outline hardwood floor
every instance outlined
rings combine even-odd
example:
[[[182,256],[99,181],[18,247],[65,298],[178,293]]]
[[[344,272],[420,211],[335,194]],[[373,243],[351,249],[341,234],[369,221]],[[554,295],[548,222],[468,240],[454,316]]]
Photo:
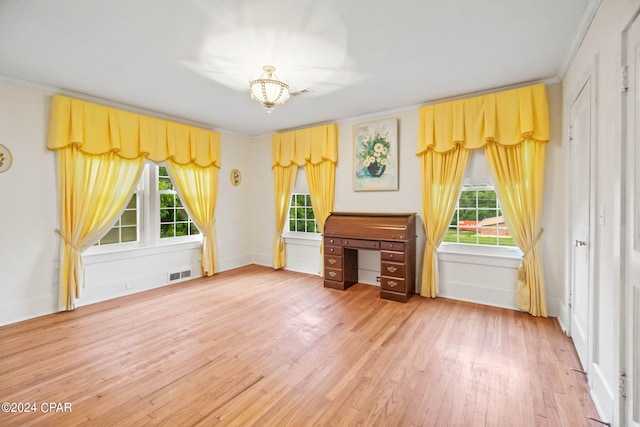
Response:
[[[35,403],[32,413],[0,413],[0,425],[240,425],[297,426],[320,425],[351,426],[598,426],[587,417],[598,418],[588,391],[575,350],[554,319],[539,319],[519,312],[449,300],[414,297],[406,304],[378,299],[379,288],[358,284],[344,292],[325,288],[320,277],[250,265],[206,279],[198,279],[0,328],[0,402]]]

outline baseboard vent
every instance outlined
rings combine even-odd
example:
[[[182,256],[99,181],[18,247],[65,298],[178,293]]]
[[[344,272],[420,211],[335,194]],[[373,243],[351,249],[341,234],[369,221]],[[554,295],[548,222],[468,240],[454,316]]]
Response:
[[[169,282],[184,279],[190,278],[192,273],[191,270],[185,270],[183,271],[170,273],[168,274],[168,278]]]

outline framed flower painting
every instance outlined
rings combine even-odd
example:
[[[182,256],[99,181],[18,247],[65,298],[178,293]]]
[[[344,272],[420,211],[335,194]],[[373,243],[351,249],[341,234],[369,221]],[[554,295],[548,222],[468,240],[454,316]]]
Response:
[[[398,139],[397,118],[389,118],[355,125],[353,133],[354,137],[354,191],[375,191],[398,190]]]

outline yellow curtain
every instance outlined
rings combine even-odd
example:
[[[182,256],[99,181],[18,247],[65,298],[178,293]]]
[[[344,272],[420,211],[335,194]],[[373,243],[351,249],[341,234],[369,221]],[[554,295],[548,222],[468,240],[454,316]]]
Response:
[[[286,220],[290,197],[297,173],[298,166],[294,165],[289,167],[284,167],[277,165],[273,165],[274,177],[274,197],[276,220],[276,226],[273,247],[273,269],[279,269],[285,266],[286,262],[286,257],[284,240],[282,234]]]
[[[201,248],[201,262],[203,274],[208,277],[218,273],[217,254],[215,247],[215,214],[217,195],[219,169],[211,167],[203,168],[192,163],[181,165],[169,160],[165,165],[190,217],[203,236],[203,242]]]
[[[272,138],[272,142],[276,219],[276,235],[274,239],[273,260],[274,268],[283,268],[286,261],[285,246],[282,237],[291,192],[297,172],[297,168],[301,166],[305,167],[313,211],[318,225],[322,229],[325,221],[333,208],[335,189],[335,166],[337,162],[338,142],[338,126],[333,124],[274,134]],[[322,244],[320,254],[322,258],[323,248]]]
[[[424,195],[424,206],[439,203],[435,198],[439,192],[427,193],[426,188],[430,186],[434,175],[441,173],[431,169],[436,167],[437,160],[427,160],[431,153],[449,153],[458,147],[468,150],[486,147],[487,153],[492,152],[512,147],[527,157],[526,168],[544,168],[544,149],[536,148],[535,156],[526,145],[531,141],[536,143],[536,147],[544,146],[549,139],[548,105],[545,86],[538,84],[482,96],[421,107],[419,111],[419,134],[416,154],[423,158],[422,179],[425,186]],[[513,227],[520,227],[529,231],[522,233],[523,267],[521,271],[522,281],[528,285],[518,285],[517,305],[535,315],[546,315],[546,309],[542,310],[544,293],[543,273],[541,261],[539,214],[541,210],[543,172],[526,173],[527,178],[511,190],[501,189],[515,175],[513,171],[520,168],[512,155],[494,155],[494,164],[502,163],[506,171],[500,176],[494,169],[499,197],[509,199],[506,203],[518,203],[515,195],[501,193],[509,191],[523,193],[520,197],[534,201],[526,208],[532,211],[517,218],[508,219],[507,225],[514,236],[518,231]],[[426,243],[422,283],[424,290],[425,280],[437,280],[430,247],[438,247],[438,227],[428,230],[431,220],[425,207],[425,226],[428,239]],[[427,290],[433,297],[438,288],[437,283],[428,283]],[[527,298],[526,287],[532,300],[528,304],[523,302]],[[453,189],[460,187],[455,181],[451,183]],[[455,163],[453,159],[443,161],[445,163]],[[447,193],[440,189],[444,197]],[[463,163],[461,158],[456,162]]]
[[[335,164],[329,161],[324,161],[318,164],[307,163],[305,166],[305,172],[307,179],[314,216],[320,230],[324,230],[325,220],[333,210],[335,190]],[[324,246],[321,240],[320,254],[322,260],[324,257]],[[324,278],[324,269],[320,267],[320,273]]]
[[[81,252],[96,241],[111,227],[132,193],[144,162],[145,158],[158,162],[170,161],[180,165],[196,165],[202,168],[220,169],[220,135],[216,132],[133,113],[55,94],[51,100],[47,147],[58,152],[58,178],[60,190],[60,227],[58,231],[61,238],[60,263],[60,310],[72,310],[81,288],[83,275]]]
[[[545,143],[527,140],[515,146],[504,146],[494,143],[485,145],[486,156],[493,174],[498,194],[506,223],[517,245],[524,253],[519,273],[516,294],[516,306],[529,312],[533,315],[547,317],[547,311],[542,263],[541,235],[543,230],[541,225],[544,177]]]
[[[72,310],[75,306],[75,302],[80,295],[84,279],[82,252],[99,240],[113,225],[117,220],[134,189],[144,165],[144,159],[122,159],[111,151],[104,154],[88,155],[84,154],[74,145],[58,151],[59,188],[60,200],[60,227],[56,231],[60,237],[60,277],[59,310]]]
[[[423,262],[423,270],[420,291],[422,296],[435,298],[438,291],[437,248],[446,234],[459,195],[462,182],[471,151],[461,147],[457,147],[447,153],[439,153],[429,150],[422,158],[421,166],[423,179],[423,205],[426,240]]]

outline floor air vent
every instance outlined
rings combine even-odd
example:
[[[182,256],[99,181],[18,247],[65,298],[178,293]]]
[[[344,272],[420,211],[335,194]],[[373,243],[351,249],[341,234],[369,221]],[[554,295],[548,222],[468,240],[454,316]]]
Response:
[[[169,282],[174,281],[182,279],[186,279],[191,277],[191,270],[183,270],[185,271],[170,273],[168,274]]]

